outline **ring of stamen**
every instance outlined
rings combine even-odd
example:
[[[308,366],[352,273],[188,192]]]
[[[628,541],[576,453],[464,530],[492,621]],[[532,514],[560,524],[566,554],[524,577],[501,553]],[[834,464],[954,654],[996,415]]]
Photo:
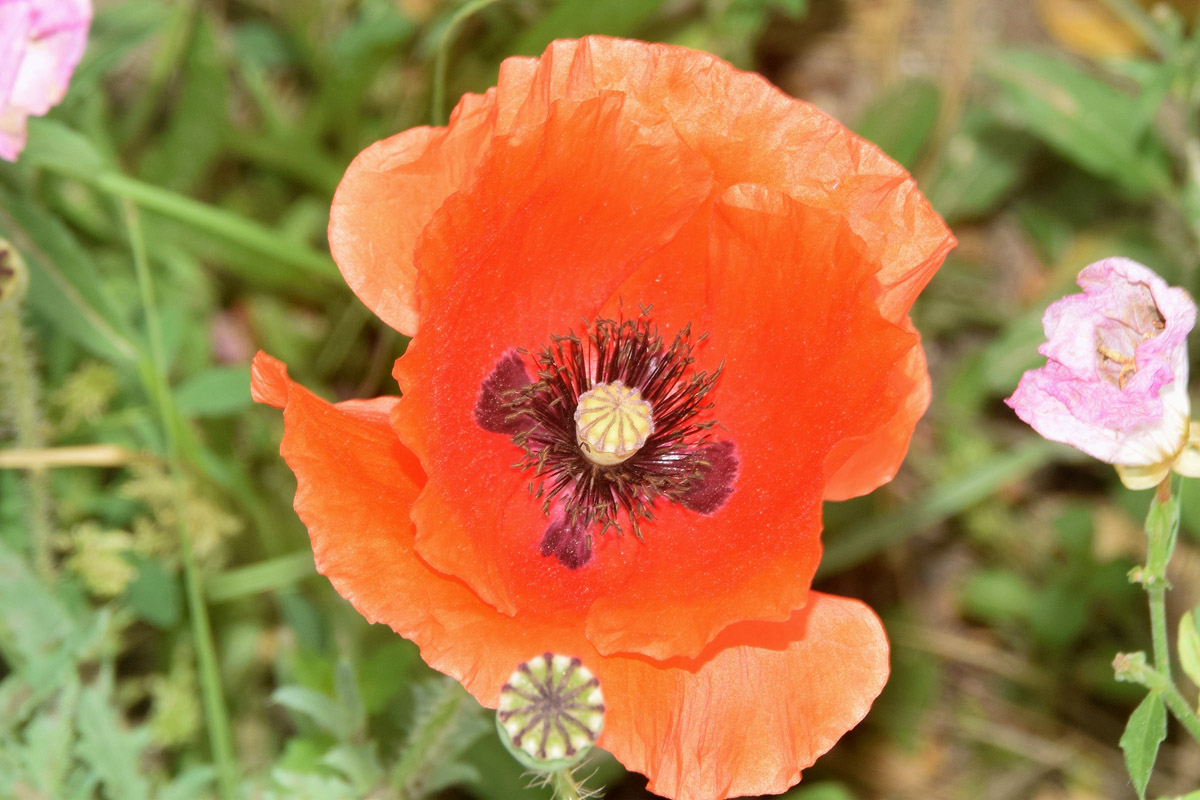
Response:
[[[631,321],[596,320],[582,337],[571,335],[557,337],[538,355],[536,380],[507,397],[510,416],[530,423],[513,435],[513,441],[526,451],[519,467],[532,468],[539,481],[534,491],[547,515],[558,500],[567,526],[588,532],[598,522],[601,534],[610,527],[620,529],[618,517],[623,515],[640,538],[640,521],[653,519],[652,505],[659,496],[678,503],[701,477],[706,465],[697,455],[712,439],[709,431],[715,423],[698,418],[713,405],[707,399],[721,372],[695,372],[691,330],[683,328],[668,345],[645,315]],[[616,385],[632,391],[622,402],[632,416],[646,415],[644,440],[636,447],[614,447],[624,457],[607,464],[596,460],[580,444],[580,419],[587,423],[588,392],[608,386],[599,393],[624,394]],[[625,445],[631,445],[642,437],[625,433]],[[576,419],[581,402],[586,408]]]
[[[592,560],[596,536],[625,525],[640,539],[642,522],[653,519],[655,504],[662,500],[706,516],[717,512],[733,493],[740,464],[734,440],[713,438],[714,421],[705,413],[714,406],[709,398],[722,369],[706,372],[694,369],[694,341],[689,326],[682,328],[671,341],[664,341],[644,310],[638,319],[618,321],[599,319],[588,325],[582,335],[555,336],[535,357],[516,349],[505,352],[482,383],[474,412],[475,422],[486,431],[509,436],[524,454],[513,466],[532,473],[529,489],[550,521],[537,547],[542,556],[553,556],[569,569],[579,569]]]

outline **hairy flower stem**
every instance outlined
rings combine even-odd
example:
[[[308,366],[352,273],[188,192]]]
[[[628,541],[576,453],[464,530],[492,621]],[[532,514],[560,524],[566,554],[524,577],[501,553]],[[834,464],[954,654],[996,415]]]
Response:
[[[555,771],[550,777],[551,787],[554,793],[555,800],[582,800],[590,795],[583,789],[572,773],[571,768]]]
[[[40,383],[20,319],[21,302],[24,294],[24,265],[18,262],[19,257],[7,242],[0,242],[0,282],[0,400],[7,399],[0,407],[0,419],[10,416],[15,433],[15,444],[19,449],[36,450],[44,448],[43,421],[40,411]],[[55,578],[55,570],[51,548],[52,518],[48,471],[42,467],[28,467],[26,471],[28,500],[29,544],[36,571],[43,580],[49,582]]]
[[[1149,587],[1148,591],[1151,622],[1152,642],[1155,668],[1166,680],[1171,681],[1170,651],[1168,641],[1165,601],[1166,586],[1161,585]]]
[[[454,733],[464,707],[470,708],[465,690],[452,678],[445,676],[440,679],[440,686],[427,712],[415,721],[404,748],[391,776],[392,785],[397,789],[402,800],[416,800],[425,796],[427,783],[447,749],[447,745]]]
[[[1161,692],[1161,696],[1168,708],[1176,718],[1188,731],[1195,740],[1200,744],[1200,719],[1184,697],[1173,683],[1167,682]]]
[[[186,521],[181,459],[179,451],[179,416],[167,382],[167,368],[160,321],[148,262],[136,208],[131,200],[124,203],[124,213],[145,317],[151,356],[150,362],[139,363],[139,371],[158,413],[164,434],[173,483],[173,501],[177,519],[186,594],[193,640],[196,650],[207,729],[222,800],[232,800],[237,794],[237,764],[208,611]]]

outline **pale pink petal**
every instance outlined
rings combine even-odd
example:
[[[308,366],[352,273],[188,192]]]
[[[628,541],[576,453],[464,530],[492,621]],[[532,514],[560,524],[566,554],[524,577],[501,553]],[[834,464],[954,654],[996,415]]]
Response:
[[[92,11],[90,0],[0,0],[0,158],[15,160],[25,143],[25,127],[28,116],[42,116],[65,95],[70,78],[85,50]]]
[[[16,0],[12,2],[0,2],[0,111],[6,105],[17,76],[34,21],[31,3],[27,0]]]
[[[1187,393],[1188,369],[1186,339],[1195,322],[1196,307],[1184,290],[1170,287],[1150,269],[1126,258],[1109,258],[1086,267],[1077,278],[1085,293],[1063,297],[1048,308],[1043,321],[1047,340],[1038,350],[1049,359],[1044,367],[1026,373],[1008,404],[1044,437],[1071,445],[1105,462],[1132,467],[1147,467],[1169,461],[1180,451],[1187,436],[1190,405]]]

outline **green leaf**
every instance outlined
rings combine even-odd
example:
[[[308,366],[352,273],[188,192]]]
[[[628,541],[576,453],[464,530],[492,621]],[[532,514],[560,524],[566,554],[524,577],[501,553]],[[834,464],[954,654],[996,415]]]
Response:
[[[167,118],[167,129],[143,159],[141,174],[148,182],[182,192],[190,192],[200,178],[209,172],[212,164],[220,152],[228,126],[229,84],[228,72],[218,48],[212,22],[207,15],[197,15],[196,22],[181,70],[182,80],[176,95],[176,105]]]
[[[1135,195],[1167,189],[1170,183],[1169,171],[1163,150],[1149,129],[1155,106],[1147,107],[1138,97],[1120,90],[1061,58],[1028,51],[1006,51],[993,58],[988,65],[988,72],[996,83],[1006,107],[1016,122],[1039,137],[1063,156],[1088,172],[1110,179]]]
[[[1159,694],[1151,691],[1134,711],[1120,740],[1120,746],[1124,753],[1127,770],[1132,780],[1139,797],[1144,800],[1145,792],[1157,755],[1159,746],[1166,736],[1167,724],[1165,706]]]
[[[101,5],[95,12],[84,57],[71,80],[70,95],[100,92],[99,84],[120,65],[127,62],[133,51],[160,30],[172,13],[171,5],[153,0],[124,0],[120,3]]]
[[[392,54],[416,32],[417,27],[414,21],[403,13],[399,4],[389,3],[362,3],[360,12],[356,18],[341,31],[331,44],[330,51],[334,63],[339,64],[339,72],[354,73],[372,73],[376,67],[374,60],[379,53]],[[261,55],[255,53],[255,58],[262,59]]]
[[[248,366],[232,367],[214,367],[195,374],[180,384],[175,390],[176,405],[180,414],[193,417],[215,417],[228,416],[240,413],[252,405],[250,390],[250,372]]]
[[[954,477],[935,486],[919,499],[903,508],[865,519],[830,539],[817,574],[823,577],[835,574],[856,564],[887,547],[904,540],[926,526],[943,520],[994,494],[1001,488],[1021,479],[1055,458],[1061,458],[1065,447],[1039,439],[1033,439],[1016,449],[980,459]]]
[[[1037,592],[1030,620],[1033,633],[1036,639],[1046,646],[1059,649],[1068,647],[1083,633],[1089,620],[1091,597],[1079,587],[1061,579]]]
[[[1185,673],[1196,686],[1200,687],[1200,621],[1197,617],[1200,612],[1200,605],[1195,610],[1184,613],[1179,624],[1177,648],[1182,668]]]
[[[491,723],[480,725],[479,706],[452,678],[444,677],[414,687],[416,706],[413,723],[400,757],[393,767],[389,782],[404,796],[424,796],[429,790],[439,766],[458,759],[461,754]]]
[[[371,790],[378,785],[384,776],[384,771],[379,761],[374,744],[343,744],[328,751],[320,760],[320,765],[338,772],[361,793],[368,796]]]
[[[1018,573],[1008,570],[995,569],[977,571],[971,575],[963,587],[962,602],[965,609],[971,616],[992,623],[1002,623],[1028,619],[1033,611],[1036,597],[1032,586]]]
[[[40,316],[56,329],[102,358],[119,363],[136,361],[138,351],[123,320],[100,282],[95,264],[66,227],[26,197],[18,197],[0,189],[0,237],[9,239],[22,255],[31,276],[26,302]]]
[[[144,726],[131,730],[127,729],[113,703],[110,676],[83,690],[78,708],[79,740],[76,748],[77,756],[89,766],[105,787],[105,796],[125,800],[148,800],[150,793],[149,781],[141,774],[142,757],[151,740],[149,728]]]
[[[415,666],[419,661],[419,651],[413,643],[395,636],[391,641],[383,645],[359,661],[357,665],[363,703],[367,712],[373,714],[380,712],[386,705],[408,682]]]
[[[137,560],[138,573],[127,589],[127,599],[131,607],[138,617],[161,629],[167,630],[173,628],[181,618],[182,606],[181,591],[176,577],[167,572],[160,561],[146,558]]]
[[[768,5],[793,18],[799,18],[807,12],[809,4],[807,0],[767,0]]]
[[[0,650],[7,660],[21,666],[51,653],[77,630],[77,625],[60,599],[47,590],[32,572],[25,559],[0,543]]]
[[[483,800],[554,800],[554,794],[549,786],[533,783],[528,780],[529,773],[514,759],[502,744],[499,735],[484,736],[464,754],[480,776],[487,776],[469,782],[469,796]],[[611,757],[604,759],[597,757],[587,763],[590,770],[595,763],[600,766],[599,773],[587,781],[588,785],[598,786],[615,784],[623,772]],[[612,773],[606,776],[605,771]]]
[[[212,767],[204,765],[186,768],[156,795],[156,800],[205,800],[213,795],[212,787],[215,777],[215,771]]]
[[[925,147],[937,121],[940,96],[937,85],[929,81],[917,79],[904,82],[879,95],[868,108],[855,127],[858,134],[873,142],[892,158],[911,170]]]
[[[482,776],[476,768],[472,765],[458,761],[444,761],[437,765],[426,787],[430,796],[440,796],[444,790],[453,786],[466,785],[480,782]]]
[[[80,169],[98,170],[109,166],[107,159],[102,156],[85,136],[54,120],[39,118],[30,118],[28,122],[28,145],[22,153],[22,162],[31,165],[64,164]]]
[[[614,36],[628,36],[657,13],[665,0],[607,0],[601,3],[594,0],[561,0],[517,39],[512,48],[514,54],[539,55],[552,40],[560,38],[575,38],[585,35],[594,34]]]
[[[306,800],[355,800],[362,797],[362,793],[341,778],[320,775],[291,772],[276,769],[272,774],[272,781],[283,792],[278,794],[273,792],[266,795],[267,800],[284,800],[284,798],[306,798]]]
[[[36,654],[16,671],[0,682],[0,706],[6,710],[0,718],[0,735],[23,724],[43,703],[56,696],[76,678],[81,660],[95,657],[96,649],[107,639],[115,644],[111,615],[102,610],[44,654]],[[37,600],[31,595],[25,601],[31,604]],[[4,611],[0,608],[0,620],[4,619]]]
[[[44,708],[29,722],[24,731],[25,747],[22,754],[28,778],[36,789],[40,790],[46,797],[61,797],[71,763],[71,751],[75,741],[75,717],[80,688],[77,676],[72,676],[67,682],[52,708]]]
[[[272,695],[272,701],[309,718],[322,730],[333,735],[340,741],[347,741],[353,730],[353,718],[331,698],[317,691],[299,686],[285,686],[276,690]]]
[[[354,668],[348,660],[340,659],[336,665],[334,675],[334,686],[337,703],[345,719],[347,739],[358,741],[366,741],[369,737],[367,731],[367,717]]]
[[[855,800],[855,796],[842,784],[833,782],[824,782],[813,785],[798,786],[779,799],[781,800]]]

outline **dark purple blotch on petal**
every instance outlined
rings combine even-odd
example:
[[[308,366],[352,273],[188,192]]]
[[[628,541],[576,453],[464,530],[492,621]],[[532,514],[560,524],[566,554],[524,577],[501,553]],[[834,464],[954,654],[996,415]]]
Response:
[[[708,515],[717,511],[726,501],[733,491],[733,483],[737,474],[739,463],[733,441],[722,441],[702,445],[692,457],[700,462],[698,476],[688,490],[679,500],[682,505],[695,512]]]
[[[481,386],[474,412],[476,423],[486,431],[513,436],[532,427],[535,423],[526,417],[514,416],[512,408],[508,401],[511,393],[533,383],[518,351],[509,350],[498,362]]]
[[[551,522],[544,534],[540,544],[540,551],[543,556],[555,556],[562,564],[570,569],[578,569],[590,561],[593,554],[591,539],[584,526],[578,524],[572,525],[564,518],[560,517]]]

